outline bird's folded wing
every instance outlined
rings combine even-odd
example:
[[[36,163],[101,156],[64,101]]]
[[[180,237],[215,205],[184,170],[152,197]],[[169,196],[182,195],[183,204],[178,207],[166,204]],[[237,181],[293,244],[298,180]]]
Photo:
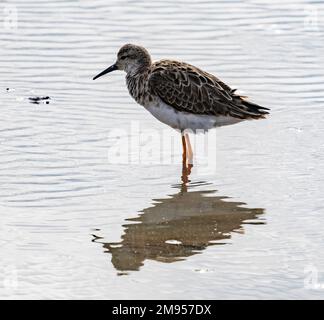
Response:
[[[163,60],[154,64],[153,68],[148,80],[149,88],[151,92],[159,97],[167,104],[179,111],[204,115],[216,115],[231,116],[244,119],[247,118],[258,118],[267,113],[267,109],[251,103],[247,101],[242,97],[234,93],[235,91],[214,76],[195,67],[188,64],[175,61]]]

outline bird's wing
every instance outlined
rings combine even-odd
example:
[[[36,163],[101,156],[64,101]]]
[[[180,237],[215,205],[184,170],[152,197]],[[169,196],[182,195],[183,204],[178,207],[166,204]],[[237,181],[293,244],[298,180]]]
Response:
[[[167,60],[162,60],[153,64],[148,80],[149,89],[150,91],[176,110],[195,114],[232,116],[240,119],[257,118],[263,117],[268,109],[249,102],[242,97],[238,95],[228,86],[216,77],[193,66],[182,62]]]

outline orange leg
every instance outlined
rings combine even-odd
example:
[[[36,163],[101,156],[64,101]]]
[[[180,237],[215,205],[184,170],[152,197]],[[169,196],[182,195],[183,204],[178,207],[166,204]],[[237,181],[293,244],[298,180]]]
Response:
[[[183,183],[185,184],[190,181],[189,178],[188,178],[191,172],[191,168],[193,167],[192,163],[193,155],[191,146],[188,134],[184,134],[186,135],[182,135],[182,143],[183,149],[182,160],[182,176],[181,178]],[[188,158],[188,166],[187,163],[187,156]]]
[[[182,156],[183,164],[186,164],[187,153],[186,140],[185,135],[182,135],[182,143],[183,151]]]
[[[189,135],[186,133],[185,135],[186,147],[188,162],[189,165],[193,165],[193,153],[190,141]]]

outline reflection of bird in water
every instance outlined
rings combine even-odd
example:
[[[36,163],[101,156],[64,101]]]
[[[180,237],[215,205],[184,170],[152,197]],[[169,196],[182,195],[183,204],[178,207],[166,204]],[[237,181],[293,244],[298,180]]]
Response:
[[[140,215],[134,218],[126,219],[132,223],[124,225],[124,233],[120,242],[116,243],[103,243],[104,248],[112,255],[111,261],[116,269],[121,271],[138,270],[144,263],[145,259],[150,259],[163,262],[172,262],[182,260],[203,250],[209,245],[224,244],[220,241],[231,237],[231,232],[243,232],[242,223],[264,224],[263,220],[249,222],[245,220],[254,220],[265,211],[257,208],[253,209],[242,207],[245,203],[229,201],[227,197],[221,196],[215,196],[215,190],[203,191],[188,191],[183,183],[180,192],[168,198],[156,199],[154,205],[141,211]],[[99,242],[100,237],[96,237],[95,242]]]

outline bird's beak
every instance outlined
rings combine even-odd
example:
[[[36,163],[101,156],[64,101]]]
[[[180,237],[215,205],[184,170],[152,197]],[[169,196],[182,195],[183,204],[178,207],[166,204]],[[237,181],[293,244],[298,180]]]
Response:
[[[118,70],[118,66],[117,68],[116,64],[114,64],[112,65],[97,75],[92,79],[95,80],[100,77],[104,75],[113,71]]]

